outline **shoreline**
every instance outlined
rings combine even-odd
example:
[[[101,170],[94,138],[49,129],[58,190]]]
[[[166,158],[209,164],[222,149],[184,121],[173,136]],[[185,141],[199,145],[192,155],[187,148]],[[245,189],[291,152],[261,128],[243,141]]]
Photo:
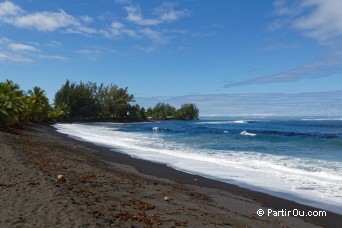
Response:
[[[194,185],[202,187],[209,187],[227,191],[231,193],[235,194],[255,200],[270,208],[276,208],[288,210],[297,209],[303,211],[326,211],[328,216],[336,217],[336,219],[342,219],[342,215],[319,208],[306,205],[265,193],[256,191],[238,186],[236,185],[212,179],[198,175],[189,173],[167,166],[166,164],[158,163],[133,157],[114,148],[110,148],[94,144],[95,143],[75,139],[66,134],[61,133],[55,130],[56,131],[51,133],[56,133],[67,139],[74,140],[92,148],[99,150],[98,156],[111,162],[129,165],[135,167],[140,172],[151,175],[172,180],[186,184]],[[314,217],[306,220],[321,223],[327,222],[325,220],[318,217]]]
[[[76,201],[71,205],[64,203],[70,208],[77,207],[64,216],[70,217],[68,221],[80,224],[94,224],[100,226],[108,223],[112,226],[122,226],[143,224],[148,227],[157,227],[161,224],[166,225],[196,227],[200,226],[204,227],[216,225],[221,226],[258,226],[265,227],[269,225],[277,226],[284,225],[306,227],[318,226],[333,227],[342,226],[342,216],[328,211],[326,217],[295,217],[257,216],[256,212],[258,208],[279,210],[284,209],[289,210],[296,209],[306,211],[316,211],[320,209],[307,206],[277,197],[243,188],[230,184],[179,171],[165,165],[134,158],[126,154],[87,142],[77,140],[58,132],[53,126],[39,125],[29,127],[25,130],[18,130],[21,134],[11,133],[2,133],[2,140],[8,139],[2,145],[21,159],[28,159],[30,165],[37,156],[39,163],[35,162],[30,171],[38,170],[40,175],[36,176],[32,174],[34,178],[41,178],[45,177],[46,185],[57,192],[61,192]],[[4,203],[4,209],[14,204],[9,199],[19,196],[13,187],[7,187],[5,196],[0,196],[9,201]],[[56,176],[59,172],[65,174],[68,181],[60,184],[56,187]],[[10,223],[2,223],[7,215],[8,208],[0,213],[0,224],[5,225]],[[5,181],[10,182],[14,180],[4,175],[0,178],[1,190]],[[162,200],[163,195],[169,195],[173,200]],[[47,194],[45,188],[41,188],[41,195]],[[84,219],[81,221],[74,221],[76,216]],[[54,225],[59,224],[40,221],[44,224]],[[13,173],[8,166],[8,176]],[[24,155],[17,152],[25,151]],[[7,186],[17,186],[12,183]],[[92,195],[98,195],[93,200]],[[56,202],[52,197],[51,202]],[[89,185],[89,189],[83,186]],[[27,213],[27,217],[33,216]],[[24,196],[20,195],[19,200]],[[20,212],[20,207],[16,209]],[[42,203],[41,207],[46,205]],[[83,189],[81,193],[79,189]],[[34,207],[38,205],[30,205]],[[46,213],[54,213],[50,211]]]
[[[271,190],[267,187],[269,187],[265,182],[257,186],[249,185],[249,181],[245,183],[227,179],[221,179],[216,176],[208,175],[208,172],[200,172],[203,170],[192,168],[195,167],[200,168],[201,165],[194,164],[194,166],[176,166],[177,162],[172,162],[168,158],[162,157],[162,160],[157,154],[156,159],[153,154],[151,160],[149,156],[145,156],[144,153],[140,154],[139,151],[129,149],[130,145],[121,146],[121,142],[118,147],[114,146],[117,144],[114,141],[120,142],[120,140],[115,140],[111,143],[108,144],[100,138],[98,140],[94,140],[81,133],[82,136],[75,135],[75,132],[71,131],[69,137],[78,141],[89,143],[101,147],[107,148],[109,153],[103,152],[103,158],[110,160],[120,160],[121,158],[114,155],[110,155],[110,151],[129,156],[122,159],[136,159],[151,162],[144,167],[151,167],[153,167],[155,163],[161,165],[152,169],[148,168],[146,170],[140,169],[139,171],[156,176],[175,179],[170,175],[164,175],[164,173],[169,173],[165,170],[159,174],[158,170],[165,166],[179,172],[196,176],[195,180],[199,177],[220,182],[221,183],[226,183],[242,189],[246,189],[283,199],[313,208],[323,210],[342,215],[341,207],[334,203],[330,199],[331,205],[320,198],[321,201],[314,200],[315,196],[311,198],[307,195],[301,195],[292,193],[291,190],[286,192]],[[53,125],[55,127],[57,132],[68,135],[69,129],[68,127],[64,127],[57,124],[57,126]],[[198,181],[187,181],[184,183],[200,185]],[[119,139],[126,140],[119,135],[111,135],[112,139],[118,138]],[[140,162],[127,163],[134,166]],[[212,185],[205,184],[206,187],[210,187]],[[255,178],[259,178],[261,175],[255,176]],[[146,147],[147,153],[150,148]],[[153,151],[156,149],[152,146]],[[221,189],[225,189],[221,185]],[[92,133],[85,130],[87,132],[92,134]],[[204,162],[203,165],[207,165]],[[239,191],[235,192],[239,194]],[[279,184],[278,186],[283,186]],[[85,136],[85,140],[83,136]],[[229,171],[227,171],[229,175]]]

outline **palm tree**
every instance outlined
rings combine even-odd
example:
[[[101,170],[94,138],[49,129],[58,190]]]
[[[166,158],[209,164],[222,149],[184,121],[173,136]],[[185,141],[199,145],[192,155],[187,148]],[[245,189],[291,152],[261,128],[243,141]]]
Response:
[[[20,88],[18,84],[14,84],[13,81],[8,80],[5,82],[1,82],[0,85],[0,125],[9,125],[16,124],[20,122],[25,120],[25,110],[26,112],[25,97],[23,92]]]
[[[45,94],[45,91],[43,90],[39,87],[35,86],[34,88],[33,86],[33,90],[29,90],[28,93],[29,97],[28,97],[27,101],[30,111],[30,119],[35,122],[44,121],[48,119],[48,115],[50,108],[49,102],[48,99]]]
[[[0,125],[5,125],[5,124],[8,120],[9,115],[8,111],[9,107],[10,109],[9,98],[6,93],[6,89],[4,83],[0,83]]]
[[[14,90],[19,91],[20,91],[20,87],[19,84],[14,83],[12,80],[8,80],[7,78],[5,85],[6,83],[12,91],[16,91]]]
[[[70,114],[70,107],[65,103],[60,103],[60,104],[56,106],[50,110],[48,116],[49,120],[54,121],[60,120],[64,120],[68,118]]]

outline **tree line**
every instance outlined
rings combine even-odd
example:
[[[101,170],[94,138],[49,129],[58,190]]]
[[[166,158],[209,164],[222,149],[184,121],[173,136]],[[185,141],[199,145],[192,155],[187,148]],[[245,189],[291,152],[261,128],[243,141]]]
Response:
[[[40,122],[48,120],[49,115],[50,107],[48,99],[45,94],[44,90],[38,87],[34,87],[33,89],[26,92],[20,89],[19,85],[14,83],[13,81],[8,80],[5,82],[0,82],[0,126],[7,126],[31,122]]]
[[[167,119],[182,120],[196,120],[198,119],[199,111],[195,104],[183,104],[180,109],[177,110],[177,109],[169,104],[159,102],[152,108],[148,108],[146,111],[146,117],[147,115],[149,119],[159,119],[163,120]]]
[[[198,119],[199,109],[193,104],[183,104],[179,110],[169,104],[159,103],[154,106],[146,110],[135,103],[134,95],[128,93],[128,88],[121,88],[113,84],[107,85],[90,82],[86,83],[82,82],[77,83],[67,80],[56,93],[54,99],[54,104],[50,105],[47,97],[45,91],[38,87],[34,87],[33,89],[26,92],[20,89],[20,86],[12,81],[7,80],[4,82],[0,82],[0,126],[9,126],[17,124],[23,124],[31,122],[58,121],[108,120],[109,121],[124,121],[161,120],[171,119],[178,120],[194,120]]]

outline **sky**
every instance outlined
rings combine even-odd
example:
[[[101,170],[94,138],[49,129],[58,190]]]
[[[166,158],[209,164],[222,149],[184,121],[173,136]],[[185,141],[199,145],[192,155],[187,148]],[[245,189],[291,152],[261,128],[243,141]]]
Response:
[[[136,100],[141,106],[150,107],[159,102],[167,102],[177,107],[184,103],[195,103],[199,107],[201,116],[225,116],[252,115],[256,116],[281,115],[309,115],[342,116],[342,0],[266,0],[262,1],[242,0],[178,0],[167,1],[157,0],[144,1],[124,0],[86,0],[82,1],[70,0],[47,1],[43,0],[0,0],[0,81],[10,79],[21,85],[22,89],[27,90],[36,85],[44,88],[52,104],[55,93],[67,79],[77,82],[82,81],[89,81],[107,84],[113,83],[123,87],[128,87],[128,91],[135,95]]]

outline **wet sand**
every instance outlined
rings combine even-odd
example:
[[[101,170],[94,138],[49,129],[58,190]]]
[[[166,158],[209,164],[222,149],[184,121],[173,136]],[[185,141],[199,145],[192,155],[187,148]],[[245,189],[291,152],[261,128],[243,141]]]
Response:
[[[328,211],[327,216],[319,217],[305,217],[259,216],[255,213],[259,209],[289,210],[296,209],[306,212],[320,210],[290,201],[220,182],[178,171],[164,165],[133,158],[127,155],[85,142],[77,141],[55,131],[53,127],[40,125],[22,129],[16,129],[0,131],[0,227],[316,227],[342,227],[342,216]],[[63,175],[65,180],[57,181],[57,175]]]

